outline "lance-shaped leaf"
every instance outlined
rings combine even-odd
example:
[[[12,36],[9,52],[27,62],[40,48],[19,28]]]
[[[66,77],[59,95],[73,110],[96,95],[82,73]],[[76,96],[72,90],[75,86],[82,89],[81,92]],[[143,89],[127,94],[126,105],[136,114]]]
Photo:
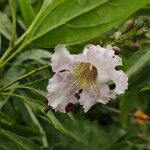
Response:
[[[150,3],[148,0],[139,0],[138,2],[135,0],[131,3],[131,0],[92,0],[94,1],[88,0],[58,0],[52,1],[46,0],[48,1],[44,1],[43,7],[25,34],[23,34],[27,36],[25,40],[26,44],[32,43],[36,47],[52,47],[59,43],[65,43],[68,45],[70,45],[83,42],[99,36],[103,33],[110,30],[115,26],[119,24],[126,19],[132,14],[138,10],[143,7],[148,3]]]

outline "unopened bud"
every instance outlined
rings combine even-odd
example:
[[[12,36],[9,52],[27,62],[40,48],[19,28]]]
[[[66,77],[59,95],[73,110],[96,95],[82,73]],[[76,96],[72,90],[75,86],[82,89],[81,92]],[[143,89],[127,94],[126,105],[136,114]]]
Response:
[[[121,52],[120,48],[116,46],[113,46],[112,49],[114,50],[115,54],[115,55],[119,55]]]
[[[136,110],[138,111],[134,112],[134,116],[136,117],[136,121],[138,125],[143,125],[149,120],[149,116],[142,111],[140,110]]]
[[[119,31],[117,31],[113,33],[113,35],[116,40],[119,39],[120,35],[121,37],[121,32]]]
[[[150,38],[150,32],[147,32],[146,34],[145,32],[145,36],[148,38]]]
[[[123,26],[122,25],[121,31],[123,34],[126,33],[132,29],[134,25],[134,21],[135,20],[131,19],[127,21],[126,21]]]
[[[141,29],[144,25],[144,21],[140,19],[136,19],[135,22],[134,29],[137,30]]]
[[[140,47],[139,43],[135,42],[134,44],[134,42],[130,44],[129,47],[133,52],[135,52],[139,50],[140,48]]]
[[[145,33],[148,31],[144,28],[141,29],[136,32],[136,35],[140,37],[145,36]]]

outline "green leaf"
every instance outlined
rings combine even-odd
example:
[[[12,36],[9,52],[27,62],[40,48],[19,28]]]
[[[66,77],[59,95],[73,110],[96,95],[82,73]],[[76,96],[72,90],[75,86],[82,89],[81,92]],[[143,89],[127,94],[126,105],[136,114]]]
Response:
[[[45,104],[40,101],[33,99],[20,95],[13,93],[0,93],[3,95],[8,96],[15,97],[25,102],[30,105],[30,106],[32,109],[33,110],[36,112],[40,111],[40,112],[44,113],[43,107],[44,109],[45,105]]]
[[[2,93],[5,95],[9,95],[9,94],[15,97],[19,98],[24,102],[28,104],[32,109],[33,110],[38,114],[39,112],[43,114],[45,114],[44,110],[45,106],[44,103],[41,102],[27,97],[18,95],[16,94],[6,93]],[[78,141],[81,142],[81,139],[74,134],[74,133],[69,130],[68,130],[65,128],[63,126],[57,119],[52,112],[49,112],[47,116],[49,121],[50,122],[51,122],[54,127],[62,133],[65,134],[69,135],[69,136]]]
[[[43,47],[47,48],[49,47],[53,47],[58,44],[61,43],[68,45],[79,44],[77,43],[88,41],[90,39],[97,37],[102,34],[114,27],[115,25],[119,23],[122,19],[118,19],[118,20],[113,21],[109,23],[87,28],[73,28],[66,25],[61,26],[61,27],[48,33],[43,36],[45,37],[41,37],[33,42],[31,45],[31,47]]]
[[[2,145],[0,145],[0,149],[3,150],[9,150],[6,146]]]
[[[6,104],[10,97],[11,96],[5,96],[1,95],[0,104],[0,109]],[[13,92],[14,90],[15,89],[11,89],[10,92]],[[16,84],[15,83],[15,85],[16,85]]]
[[[10,125],[12,125],[13,121],[6,115],[2,112],[0,110],[0,117],[1,121],[6,123]]]
[[[132,146],[129,145],[124,141],[125,142],[115,143],[110,146],[108,147],[110,148],[105,148],[101,150],[116,150],[114,149],[118,150],[122,149],[120,150],[132,150]]]
[[[31,49],[27,50],[19,55],[18,55],[14,64],[16,65],[17,64],[23,63],[24,61],[31,60],[37,61],[39,63],[43,64],[47,64],[47,63],[46,59],[50,59],[51,53],[46,50],[38,49]]]
[[[150,86],[147,86],[143,88],[139,91],[141,92],[148,91],[150,91]]]
[[[129,0],[120,0],[122,1],[116,0],[109,0],[109,1],[102,5],[103,6],[98,7],[91,11],[87,13],[85,13],[67,23],[67,25],[76,28],[80,28],[91,27],[106,23],[111,22],[109,21],[115,20],[124,16],[127,16],[133,13],[141,7],[145,5],[143,4],[146,2],[138,1],[138,3],[133,6],[130,2]],[[133,3],[137,1],[135,0],[134,0]],[[92,22],[91,20],[92,17]],[[107,14],[106,12],[107,10]]]
[[[0,53],[1,51],[2,40],[1,33],[0,34]]]
[[[22,16],[25,22],[26,26],[29,26],[32,22],[34,19],[36,15],[36,13],[33,8],[31,4],[30,5],[30,0],[18,0],[21,11]]]
[[[91,1],[92,0],[71,0],[73,1],[67,0],[45,0],[41,9],[34,20],[32,24],[30,25],[28,29],[23,35],[17,42],[18,43],[24,38],[28,35],[28,36],[24,45],[26,45],[50,31],[64,24],[74,18],[95,8],[107,1],[109,0],[98,0],[100,1],[95,0]],[[65,10],[65,14],[64,12]]]
[[[18,124],[19,123],[13,122],[11,125],[9,122],[9,124],[5,121],[4,123],[2,120],[2,129],[4,129],[14,133],[15,134],[28,138],[32,139],[33,138],[42,136],[41,135],[37,130],[36,132],[33,128]]]
[[[31,137],[29,138],[37,136],[41,136],[39,132],[40,131],[35,131],[34,128],[27,127],[23,125],[21,125],[17,123],[11,118],[7,115],[2,112],[0,112],[1,123],[1,127],[4,129],[8,129],[7,130],[16,134],[18,134],[25,137]]]
[[[9,19],[7,15],[1,12],[0,13],[0,33],[4,36],[9,40],[11,39],[11,25],[12,27],[11,22]]]
[[[143,150],[149,150],[150,148],[150,142],[149,144],[150,138],[148,138],[147,141],[147,143],[136,143],[134,144],[138,149]]]
[[[20,86],[16,86],[15,88],[20,89],[27,89],[40,95],[44,97],[45,98],[46,98],[47,92],[46,91],[35,88],[27,86],[21,85]]]
[[[35,128],[33,129],[39,132],[41,136],[41,140],[44,147],[47,147],[48,145],[46,136],[44,131],[38,120],[30,107],[25,102],[17,101],[18,100],[14,101],[16,106],[17,106],[17,107],[19,111],[22,115],[22,116],[24,119],[27,125],[28,125],[33,128]]]
[[[119,102],[120,100],[119,105],[121,111],[120,114],[120,120],[121,124],[125,129],[128,125],[128,121],[129,113],[132,109],[136,107],[138,98],[136,91],[133,90],[132,92],[130,89],[130,91],[126,93],[126,94],[121,97],[120,96]]]
[[[88,0],[51,0],[47,0],[43,5],[40,12],[34,22],[34,30],[31,31],[30,35],[35,38],[39,37],[63,24],[64,24],[68,21],[76,17],[93,9],[97,7],[107,1],[109,0],[92,0],[94,1]],[[62,12],[66,11],[65,12],[65,13]],[[36,21],[36,25],[35,23]]]
[[[2,130],[1,128],[0,135],[0,144],[4,145],[5,146],[9,149],[13,149],[16,150],[14,149],[18,150],[16,149],[27,150],[31,150],[35,149],[37,150],[41,150],[41,148],[30,140],[29,140],[25,138],[12,133],[5,130]]]
[[[25,73],[25,67],[21,67],[25,61],[29,60],[33,60],[37,62],[38,63],[43,64],[47,64],[49,59],[50,59],[51,53],[45,50],[39,49],[30,49],[26,51],[17,56],[16,60],[14,62],[12,67],[8,68],[8,70],[6,70],[3,78],[1,81],[2,82],[6,84],[7,83],[11,81],[16,79]]]
[[[122,0],[124,1],[116,0],[96,0],[92,1],[88,0],[60,0],[50,1],[46,0],[44,4],[39,13],[35,19],[32,24],[24,35],[28,35],[24,42],[28,44],[32,42],[35,47],[52,47],[59,43],[65,43],[68,45],[84,42],[99,36],[103,33],[111,29],[116,25],[120,24],[124,20],[136,11],[143,7],[149,0],[139,0],[138,2],[134,0],[132,5],[130,0]],[[64,11],[65,9],[65,13],[63,13]],[[91,20],[92,17],[92,22]]]
[[[62,133],[67,133],[68,132],[57,119],[52,112],[48,112],[47,116],[49,120],[54,126],[54,127]]]
[[[10,96],[4,96],[6,97],[2,96],[1,95],[0,105],[0,109],[4,106],[7,101],[9,97]]]
[[[48,112],[47,116],[49,121],[51,122],[49,123],[52,123],[54,127],[62,133],[65,134],[69,135],[71,137],[77,141],[82,143],[82,140],[71,131],[67,129],[64,127],[63,126],[57,119],[54,114],[50,111],[51,112]]]

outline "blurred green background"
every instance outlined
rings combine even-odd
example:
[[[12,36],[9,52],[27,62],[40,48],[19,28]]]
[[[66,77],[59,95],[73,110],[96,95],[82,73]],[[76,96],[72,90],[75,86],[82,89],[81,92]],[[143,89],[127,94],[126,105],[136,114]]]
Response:
[[[150,150],[150,79],[150,0],[92,0],[13,0],[0,0],[0,94],[0,150],[57,150],[144,150]],[[80,53],[85,45],[89,43],[105,46],[109,44],[116,47],[116,51],[123,60],[123,64],[122,69],[128,74],[129,80],[129,87],[126,93],[113,100],[106,105],[98,104],[94,106],[85,114],[80,106],[76,106],[75,111],[64,114],[50,110],[47,114],[43,111],[46,107],[46,99],[48,79],[53,75],[50,65],[50,60],[54,47],[60,43],[66,44],[71,53]],[[142,125],[138,123],[135,114],[137,110],[144,112],[148,119],[138,118],[144,121]]]

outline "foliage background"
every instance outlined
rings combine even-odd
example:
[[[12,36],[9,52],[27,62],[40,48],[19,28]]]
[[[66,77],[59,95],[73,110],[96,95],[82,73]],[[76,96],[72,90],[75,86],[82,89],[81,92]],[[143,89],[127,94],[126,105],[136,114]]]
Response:
[[[150,0],[144,0],[112,0],[43,0],[0,0],[0,93],[0,149],[5,150],[22,150],[46,149],[50,150],[65,149],[74,150],[78,149],[95,150],[150,150],[150,124],[148,120],[143,126],[137,124],[134,114],[135,110],[141,110],[150,116],[150,35]],[[46,106],[46,87],[49,79],[53,74],[50,67],[50,59],[54,46],[62,42],[67,45],[71,53],[79,53],[87,43],[99,44],[103,46],[110,44],[117,46],[121,49],[121,55],[124,65],[122,69],[129,75],[129,88],[126,93],[110,103],[106,106],[99,104],[93,107],[89,112],[85,114],[80,106],[77,106],[75,111],[71,113],[65,114],[58,113],[51,110],[46,114],[44,110]]]

